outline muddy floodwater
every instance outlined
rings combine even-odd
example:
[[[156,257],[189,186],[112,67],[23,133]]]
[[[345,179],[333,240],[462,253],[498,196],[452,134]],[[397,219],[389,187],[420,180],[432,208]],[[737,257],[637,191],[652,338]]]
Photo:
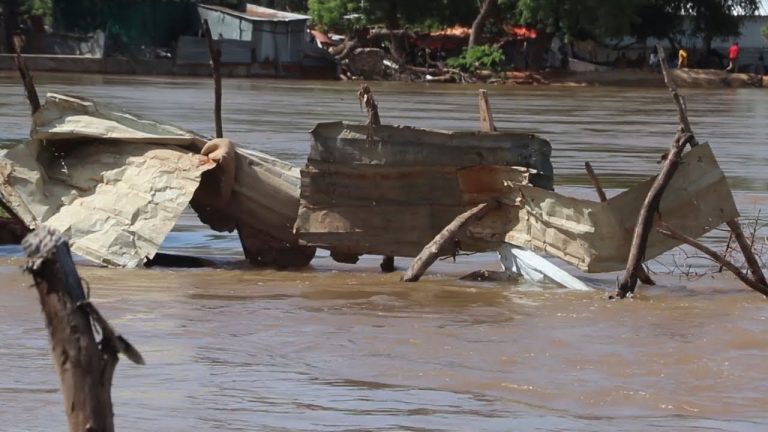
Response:
[[[164,245],[164,251],[207,256],[221,264],[214,270],[117,270],[80,266],[92,297],[105,316],[142,351],[148,365],[140,367],[121,360],[112,389],[118,431],[421,431],[444,430],[477,431],[547,430],[566,431],[626,431],[661,430],[768,431],[768,301],[726,276],[695,278],[658,274],[659,287],[641,287],[639,297],[626,301],[606,301],[618,275],[581,276],[597,289],[587,293],[538,286],[459,282],[456,277],[473,270],[496,266],[492,253],[459,258],[458,263],[439,262],[419,284],[399,284],[399,274],[380,275],[377,257],[367,257],[357,266],[335,264],[322,252],[308,269],[298,272],[261,271],[244,265],[237,236],[208,231],[187,211]],[[582,165],[590,160],[611,194],[657,171],[659,156],[668,148],[676,129],[675,111],[666,89],[489,87],[496,125],[538,132],[551,140],[557,189],[583,197],[595,197]],[[0,257],[0,431],[65,431],[64,411],[39,305],[29,277],[21,274],[18,248],[2,247]],[[224,79],[224,131],[237,143],[301,165],[310,147],[308,132],[317,121],[365,120],[355,97],[356,83]],[[685,90],[698,139],[710,142],[733,189],[742,215],[748,219],[768,210],[768,89]],[[209,135],[213,132],[211,83],[205,79],[37,75],[40,90],[84,95]],[[373,83],[383,122],[449,129],[477,128],[476,88],[470,86]],[[9,145],[24,139],[29,130],[28,107],[14,75],[0,75],[0,143]],[[657,272],[677,267],[699,273],[712,266],[676,250],[651,264]],[[704,240],[714,247],[723,248],[725,234],[715,232]],[[398,258],[401,270],[409,262]]]

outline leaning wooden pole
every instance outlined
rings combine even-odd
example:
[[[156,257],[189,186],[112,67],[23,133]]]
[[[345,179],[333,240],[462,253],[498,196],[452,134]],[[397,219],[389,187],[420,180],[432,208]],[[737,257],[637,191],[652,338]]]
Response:
[[[634,232],[626,269],[616,294],[617,298],[624,298],[628,294],[634,292],[637,284],[639,272],[643,261],[651,228],[665,189],[678,167],[682,153],[688,144],[693,145],[697,144],[689,123],[684,99],[679,93],[670,75],[666,63],[661,61],[664,80],[672,94],[675,103],[678,109],[678,115],[680,123],[680,129],[674,140],[662,167],[661,172],[652,185],[640,210]],[[656,46],[660,57],[664,59],[664,51],[660,44]]]
[[[459,235],[461,230],[471,223],[481,218],[499,206],[499,202],[494,200],[480,204],[458,216],[448,225],[429,243],[424,248],[414,260],[409,268],[400,280],[406,282],[417,282],[426,271],[437,259],[441,250],[442,250]]]
[[[624,298],[628,294],[634,292],[639,276],[639,272],[643,262],[651,228],[665,190],[671,180],[679,165],[682,153],[686,146],[694,137],[689,134],[678,134],[670,150],[660,173],[655,180],[641,207],[635,228],[627,266],[616,294],[617,298]]]
[[[223,138],[222,107],[222,82],[220,69],[222,53],[220,47],[218,47],[211,33],[207,18],[203,22],[203,30],[207,40],[211,64],[212,72],[214,80],[214,91],[215,101],[214,110],[216,134],[216,138]]]
[[[487,92],[484,88],[479,91],[479,103],[480,125],[480,130],[483,132],[494,132],[498,130],[495,125],[491,108]]]
[[[607,201],[607,196],[598,177],[597,176],[590,162],[586,161],[585,164],[585,169],[592,182],[601,203]],[[652,286],[655,285],[655,281],[649,275],[641,263],[637,275],[639,281],[644,284]]]
[[[73,262],[68,244],[58,231],[42,226],[25,238],[22,243],[29,259],[26,269],[33,277],[45,318],[55,362],[60,378],[70,432],[113,432],[114,428],[111,389],[113,374],[118,361],[118,353],[122,353],[136,363],[144,364],[142,357],[123,337],[116,333],[88,300]],[[100,328],[101,341],[97,341],[94,335],[94,324]]]
[[[22,81],[29,104],[33,115],[40,109],[41,105],[39,97],[31,74],[21,53],[23,43],[20,37],[15,37],[13,43],[15,51],[14,61]]]

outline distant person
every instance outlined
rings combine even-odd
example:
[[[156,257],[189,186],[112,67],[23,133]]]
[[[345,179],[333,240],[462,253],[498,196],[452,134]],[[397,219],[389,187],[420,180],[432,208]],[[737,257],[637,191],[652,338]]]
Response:
[[[758,62],[756,66],[756,70],[755,73],[759,75],[765,75],[766,73],[766,67],[763,54],[761,53],[758,59]]]
[[[728,52],[729,64],[728,68],[726,70],[727,72],[738,73],[738,59],[740,51],[739,42],[735,41],[730,47]]]
[[[678,55],[678,67],[679,69],[683,69],[688,67],[688,54],[685,48],[683,47],[682,46],[679,50]]]

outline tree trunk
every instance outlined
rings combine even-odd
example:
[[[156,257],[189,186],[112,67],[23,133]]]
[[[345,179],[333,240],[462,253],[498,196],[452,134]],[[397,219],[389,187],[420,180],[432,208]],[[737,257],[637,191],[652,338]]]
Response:
[[[144,364],[144,360],[135,348],[112,328],[88,300],[71,257],[69,246],[60,233],[43,225],[25,238],[22,244],[30,260],[26,268],[33,276],[45,318],[56,367],[59,373],[62,391],[70,432],[114,432],[111,386],[115,368],[118,362],[118,353],[122,353],[137,364]],[[102,341],[97,341],[94,334],[94,327],[98,327]]]
[[[484,0],[479,13],[472,25],[468,46],[468,48],[471,48],[477,44],[487,22],[491,15],[491,13],[498,3],[498,0]]]

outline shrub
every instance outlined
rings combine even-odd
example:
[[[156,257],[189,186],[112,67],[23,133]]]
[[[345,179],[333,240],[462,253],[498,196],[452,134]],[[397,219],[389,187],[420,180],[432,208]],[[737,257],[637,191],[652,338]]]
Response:
[[[478,70],[490,70],[496,72],[500,72],[503,68],[506,59],[500,48],[489,45],[479,45],[466,50],[459,56],[448,59],[447,63],[448,67],[472,74]]]

